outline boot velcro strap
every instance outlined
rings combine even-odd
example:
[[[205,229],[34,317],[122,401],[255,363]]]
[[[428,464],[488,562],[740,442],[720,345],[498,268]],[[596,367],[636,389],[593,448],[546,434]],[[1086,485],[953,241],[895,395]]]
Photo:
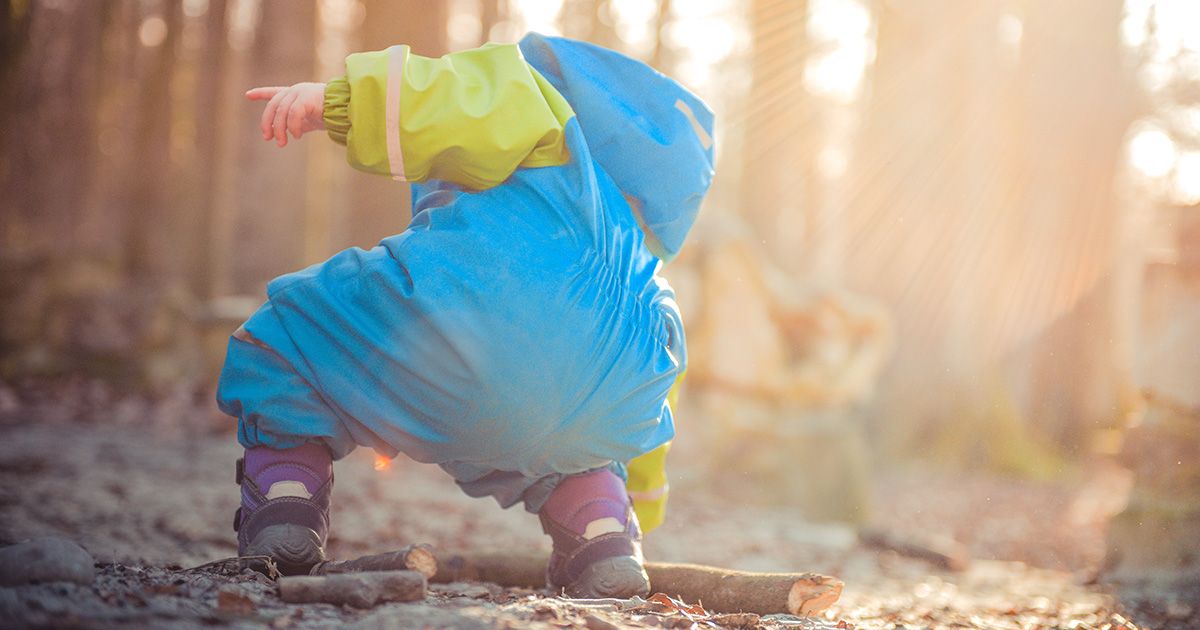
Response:
[[[278,524],[290,524],[303,526],[315,531],[323,541],[329,529],[328,517],[320,507],[308,500],[291,497],[281,497],[271,501],[251,513],[240,523],[239,532],[240,537],[248,541],[253,539],[265,527]]]
[[[559,565],[555,575],[550,576],[552,583],[556,585],[563,586],[571,584],[578,580],[586,568],[597,561],[612,557],[637,555],[637,549],[631,536],[626,533],[608,533],[586,541],[565,558]]]

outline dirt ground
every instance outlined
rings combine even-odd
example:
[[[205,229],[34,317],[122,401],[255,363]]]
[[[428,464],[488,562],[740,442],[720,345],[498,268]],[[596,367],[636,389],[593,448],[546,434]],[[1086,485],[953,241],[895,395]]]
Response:
[[[157,404],[103,394],[85,395],[68,404],[47,395],[18,395],[0,386],[0,546],[47,534],[72,539],[93,554],[98,575],[90,587],[63,583],[0,588],[0,620],[15,627],[175,627],[228,626],[402,628],[547,628],[712,627],[748,619],[687,619],[680,615],[622,612],[616,606],[565,600],[552,593],[475,584],[435,585],[423,602],[388,604],[365,610],[327,605],[291,605],[279,601],[273,583],[263,575],[231,566],[193,568],[235,554],[232,514],[239,500],[232,467],[239,451],[228,424],[214,422],[206,403],[179,396]],[[819,618],[762,617],[756,627],[843,628],[1085,628],[1190,627],[1200,624],[1200,593],[1118,592],[1095,580],[1103,555],[1104,521],[1122,481],[1119,473],[1100,469],[1071,485],[910,472],[882,474],[875,487],[875,520],[900,530],[927,531],[954,537],[969,550],[972,560],[966,571],[946,572],[927,562],[863,545],[849,527],[805,523],[787,508],[741,505],[735,499],[698,492],[698,482],[682,483],[674,490],[667,524],[647,537],[644,551],[653,560],[696,562],[746,570],[819,572],[838,576],[847,584],[841,601]],[[341,559],[385,551],[418,541],[453,549],[487,546],[550,548],[533,515],[464,496],[439,469],[397,459],[386,466],[362,449],[337,465],[330,554]],[[699,476],[684,460],[673,467],[685,479]]]

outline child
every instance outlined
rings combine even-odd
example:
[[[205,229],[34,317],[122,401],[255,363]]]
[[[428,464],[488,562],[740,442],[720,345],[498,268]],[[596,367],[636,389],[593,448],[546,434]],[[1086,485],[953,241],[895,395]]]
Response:
[[[284,146],[289,138],[322,128],[345,147],[353,167],[413,183],[413,218],[408,228],[368,251],[355,248],[268,284],[268,302],[232,335],[218,393],[220,409],[239,419],[241,506],[234,518],[241,555],[271,555],[286,573],[303,572],[324,557],[333,461],[364,444],[390,457],[398,453],[443,467],[469,496],[493,496],[504,508],[523,501],[553,540],[547,583],[578,597],[625,597],[648,592],[638,524],[624,478],[646,485],[646,472],[627,473],[631,459],[658,465],[675,428],[667,395],[686,365],[684,333],[671,288],[656,273],[681,247],[712,176],[712,114],[697,97],[642,63],[588,43],[530,34],[517,45],[491,45],[434,59],[411,55],[407,46],[348,56],[346,76],[329,82],[249,90],[248,98],[269,101],[262,116],[263,137]],[[660,509],[664,487],[644,505]]]

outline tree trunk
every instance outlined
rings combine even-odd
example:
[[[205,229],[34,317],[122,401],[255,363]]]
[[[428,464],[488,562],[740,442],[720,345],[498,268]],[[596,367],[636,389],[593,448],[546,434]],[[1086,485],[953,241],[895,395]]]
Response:
[[[746,130],[742,153],[741,192],[743,215],[754,229],[757,238],[763,242],[769,259],[790,271],[797,271],[804,232],[804,217],[813,212],[808,192],[814,184],[810,169],[813,97],[804,91],[807,3],[754,0],[750,9],[753,49],[751,59],[751,83],[748,111],[743,113]]]
[[[199,237],[193,239],[191,279],[191,288],[194,295],[206,301],[214,297],[214,273],[217,268],[214,260],[225,252],[216,251],[210,238],[214,231],[219,198],[218,187],[218,166],[225,157],[221,153],[221,133],[231,121],[221,116],[225,109],[222,105],[227,99],[240,98],[229,90],[225,77],[227,70],[227,35],[226,28],[227,0],[209,0],[205,23],[204,42],[199,57],[202,61],[197,68],[196,102],[200,103],[195,112],[197,207],[195,229]]]
[[[490,41],[490,34],[494,27],[506,17],[506,7],[501,6],[504,0],[480,0],[480,19],[481,27],[479,44],[481,45]]]
[[[86,200],[95,145],[95,116],[99,78],[92,63],[102,55],[103,33],[111,7],[104,3],[61,3],[31,2],[20,7],[5,6],[4,43],[0,45],[0,68],[4,97],[5,130],[0,141],[0,188],[8,192],[0,202],[0,226],[6,239],[0,246],[9,256],[42,256],[63,245],[64,236],[73,233],[73,224]]]
[[[4,95],[0,108],[5,127],[0,136],[0,248],[0,371],[55,369],[65,335],[50,336],[47,321],[59,302],[78,291],[80,286],[57,279],[82,254],[76,246],[77,226],[87,211],[95,157],[101,74],[98,70],[104,51],[104,34],[114,8],[106,3],[64,3],[32,2],[4,5],[0,34],[0,90]]]
[[[147,71],[141,78],[140,98],[136,109],[139,122],[135,134],[132,154],[125,177],[129,187],[129,204],[126,208],[124,243],[126,255],[124,269],[134,279],[150,279],[160,276],[165,265],[164,256],[175,247],[169,235],[179,227],[167,219],[176,205],[167,200],[167,184],[172,176],[170,145],[172,130],[171,86],[177,57],[182,23],[181,3],[176,0],[166,0],[162,17],[166,25],[166,36],[152,53]]]
[[[287,85],[315,80],[315,57],[316,9],[314,1],[264,0],[261,5],[261,18],[253,41],[248,85],[234,87],[230,96],[240,103],[231,131],[239,136],[237,211],[232,250],[223,253],[232,258],[232,292],[239,294],[261,294],[264,284],[275,276],[294,270],[303,265],[304,220],[306,188],[303,182],[307,166],[307,154],[302,145],[292,140],[281,150],[273,140],[263,141],[258,129],[264,102],[249,102],[239,96],[242,90],[255,86]]]
[[[1062,318],[1038,343],[1031,392],[1041,422],[1061,446],[1073,450],[1086,442],[1091,427],[1116,426],[1136,395],[1131,380],[1132,318],[1122,314],[1139,302],[1119,265],[1131,263],[1118,249],[1128,213],[1115,192],[1121,170],[1124,138],[1136,112],[1134,79],[1123,61],[1118,35],[1123,3],[1119,0],[1075,0],[1031,5],[1026,28],[1030,69],[1022,75],[1040,79],[1022,85],[1029,136],[1038,140],[1024,157],[1030,165],[1028,195],[1022,210],[1034,216],[1052,212],[1062,217],[1060,224],[1041,227],[1054,235],[1060,269],[1056,282],[1045,288],[1048,313]],[[1077,28],[1062,29],[1063,23],[1085,14],[1090,17]]]
[[[655,19],[653,35],[654,41],[649,63],[652,67],[661,72],[669,74],[674,66],[674,60],[663,41],[663,34],[670,21],[672,10],[672,0],[659,0],[659,4]]]
[[[372,0],[366,3],[366,18],[364,22],[359,50],[377,50],[398,44],[410,44],[413,53],[425,56],[439,56],[447,52],[446,22],[448,17],[446,3],[428,3],[415,0],[396,1]],[[349,200],[348,219],[348,242],[356,246],[371,247],[385,237],[401,232],[409,223],[411,210],[410,186],[390,178],[353,172],[348,175]]]

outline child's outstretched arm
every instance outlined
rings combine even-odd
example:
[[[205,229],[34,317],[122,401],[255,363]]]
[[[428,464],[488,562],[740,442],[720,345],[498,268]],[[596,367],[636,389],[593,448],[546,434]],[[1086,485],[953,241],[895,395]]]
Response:
[[[525,62],[516,44],[492,44],[434,59],[411,54],[408,46],[395,46],[382,51],[353,54],[346,59],[347,74],[326,84],[307,83],[285,88],[257,88],[247,93],[248,98],[270,99],[261,119],[264,139],[274,138],[280,146],[286,145],[288,131],[294,136],[325,127],[332,139],[346,145],[348,162],[357,169],[406,181],[443,180],[480,190],[503,182],[516,168],[556,165],[568,161],[563,128],[573,112],[563,97],[540,75]]]

